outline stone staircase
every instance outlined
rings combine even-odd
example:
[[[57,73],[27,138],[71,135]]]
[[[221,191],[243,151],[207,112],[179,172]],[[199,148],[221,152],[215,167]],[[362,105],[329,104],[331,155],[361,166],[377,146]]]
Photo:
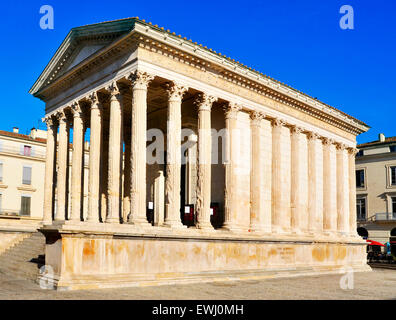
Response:
[[[41,266],[45,263],[44,259],[45,251],[45,238],[40,232],[34,232],[28,237],[8,249],[0,255],[0,274],[10,275],[17,278],[28,279],[34,281],[36,280]]]

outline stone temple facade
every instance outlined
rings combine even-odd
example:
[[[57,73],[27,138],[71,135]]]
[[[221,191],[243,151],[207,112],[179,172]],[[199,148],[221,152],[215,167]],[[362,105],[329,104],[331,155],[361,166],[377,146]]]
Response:
[[[46,235],[46,264],[51,271],[41,276],[61,289],[76,289],[238,279],[339,272],[347,270],[368,271],[365,242],[357,235],[355,176],[356,135],[368,130],[368,125],[346,114],[216,52],[136,17],[73,28],[29,92],[46,103],[46,121],[48,128],[43,225],[40,231]],[[83,145],[90,141],[88,177],[83,177]],[[84,206],[84,181],[88,181],[88,205]],[[188,223],[186,207],[192,209],[193,219]],[[154,140],[164,149],[150,150]],[[71,157],[67,151],[71,141],[74,147]],[[151,132],[163,132],[152,140]]]

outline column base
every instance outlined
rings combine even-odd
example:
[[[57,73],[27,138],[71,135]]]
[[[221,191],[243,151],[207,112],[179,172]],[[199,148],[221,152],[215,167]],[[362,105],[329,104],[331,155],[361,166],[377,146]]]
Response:
[[[240,226],[233,224],[225,223],[220,229],[220,230],[230,232],[234,232],[238,233],[243,232],[248,232],[248,229],[240,227]]]
[[[145,219],[137,219],[135,220],[126,222],[128,223],[126,224],[133,225],[139,227],[145,228],[152,227],[152,225]]]
[[[278,226],[272,226],[272,232],[276,234],[285,235],[290,235],[292,231],[290,228],[286,228]]]
[[[187,228],[187,226],[182,224],[180,221],[176,221],[172,220],[174,221],[166,221],[161,224],[161,227],[164,227],[178,229]]]
[[[263,227],[265,226],[259,225],[255,225],[257,226],[250,226],[249,230],[247,231],[256,234],[264,235],[265,234],[270,234],[271,232],[272,231],[268,228]]]
[[[116,218],[108,218],[110,219],[107,219],[106,218],[105,223],[120,224],[120,219]]]
[[[214,230],[214,228],[210,222],[200,222],[202,223],[197,223],[196,225],[196,229],[205,230]]]

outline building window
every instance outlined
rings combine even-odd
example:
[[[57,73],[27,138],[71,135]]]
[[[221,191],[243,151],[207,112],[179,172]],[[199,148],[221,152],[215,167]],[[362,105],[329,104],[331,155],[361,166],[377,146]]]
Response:
[[[366,220],[366,199],[364,198],[358,198],[357,201],[356,206],[357,204],[357,219],[360,220]]]
[[[31,211],[31,197],[27,196],[22,196],[21,199],[21,208],[20,215],[27,216],[29,216]]]
[[[391,198],[392,202],[392,213],[393,219],[396,219],[396,197],[393,197]]]
[[[23,155],[26,156],[31,156],[32,151],[32,147],[30,146],[25,145],[23,151]]]
[[[356,153],[356,157],[360,157],[364,155],[363,152],[363,150],[359,150],[357,154]]]
[[[394,186],[396,185],[396,166],[392,166],[394,167],[390,167],[390,177],[391,185]]]
[[[22,183],[25,185],[31,185],[31,179],[32,171],[32,167],[24,166],[23,169],[23,179]]]
[[[3,163],[0,163],[0,183],[3,182]]]
[[[390,152],[396,152],[396,145],[392,145],[394,146],[390,146]]]
[[[356,170],[356,187],[359,188],[364,188],[365,186],[365,179],[364,170],[362,169],[360,170]]]

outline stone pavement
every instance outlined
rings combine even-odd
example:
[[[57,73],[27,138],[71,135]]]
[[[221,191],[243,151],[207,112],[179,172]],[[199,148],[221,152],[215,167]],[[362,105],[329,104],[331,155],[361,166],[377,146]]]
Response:
[[[354,289],[350,290],[344,290],[340,288],[341,274],[290,278],[283,278],[252,281],[205,283],[154,287],[105,289],[101,290],[65,291],[41,290],[38,285],[28,280],[22,280],[14,278],[8,275],[0,274],[0,299],[4,300],[13,299],[23,300],[40,299],[55,299],[59,300],[74,299],[114,299],[119,300],[123,299],[136,300],[177,300],[181,299],[202,300],[211,300],[250,299],[254,300],[265,299],[384,299],[396,299],[396,270],[373,269],[373,272],[361,273],[355,273],[353,277]]]

